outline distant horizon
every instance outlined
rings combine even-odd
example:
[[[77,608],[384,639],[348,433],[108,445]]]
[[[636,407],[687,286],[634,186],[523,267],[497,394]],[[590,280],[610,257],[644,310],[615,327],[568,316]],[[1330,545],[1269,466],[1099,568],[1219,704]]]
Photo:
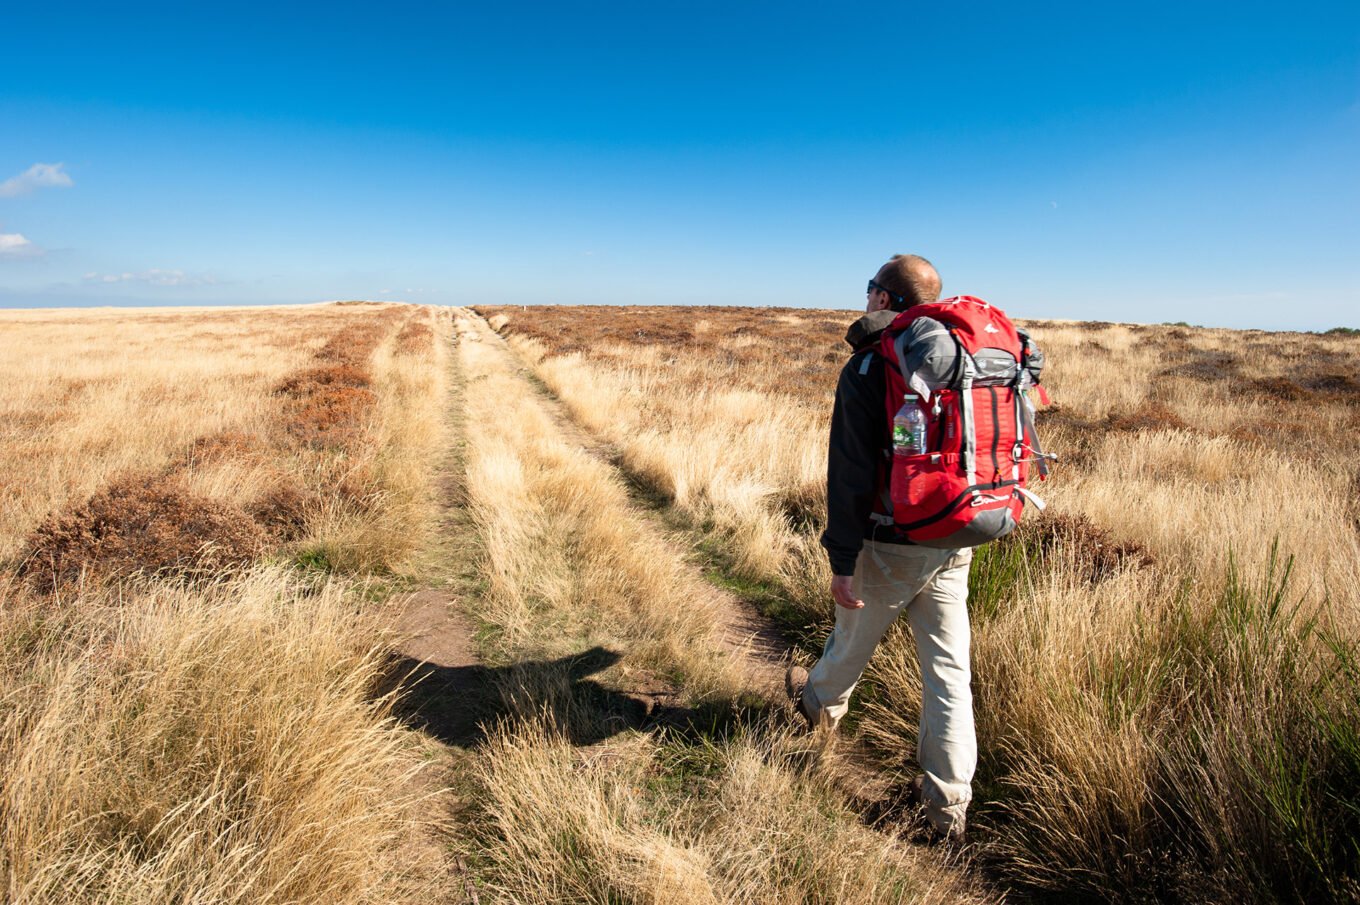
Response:
[[[1097,9],[1070,1],[1038,11],[995,2],[958,7],[871,3],[833,9],[795,2],[771,9],[699,3],[680,11],[603,2],[587,10],[523,5],[435,9],[399,1],[381,10],[340,2],[325,12],[249,3],[219,8],[76,4],[57,26],[33,4],[6,13],[13,40],[0,64],[0,306],[290,304],[348,296],[452,304],[716,304],[856,308],[867,279],[892,253],[920,253],[937,264],[949,292],[975,294],[1028,317],[1156,323],[1184,320],[1232,328],[1321,330],[1360,323],[1360,3],[1302,2],[1283,14],[1268,4],[1211,2]]]
[[[745,304],[735,303],[727,304],[700,302],[667,305],[641,302],[552,303],[548,302],[472,302],[461,304],[450,304],[402,299],[380,299],[344,298],[302,301],[197,302],[193,303],[149,302],[110,303],[102,302],[43,306],[0,303],[0,311],[153,310],[179,309],[224,310],[235,308],[295,307],[310,305],[347,304],[402,304],[465,308],[483,306],[529,307],[542,306],[582,307],[593,306],[626,308],[649,307],[681,308],[718,307],[854,313],[861,310],[852,307]],[[1024,312],[1008,311],[1017,321],[1078,324],[1107,323],[1117,326],[1163,326],[1196,329],[1218,329],[1247,332],[1294,333],[1315,335],[1360,333],[1360,328],[1344,324],[1312,329],[1238,326],[1180,321],[1144,321],[1102,318],[1087,319],[1035,316]]]

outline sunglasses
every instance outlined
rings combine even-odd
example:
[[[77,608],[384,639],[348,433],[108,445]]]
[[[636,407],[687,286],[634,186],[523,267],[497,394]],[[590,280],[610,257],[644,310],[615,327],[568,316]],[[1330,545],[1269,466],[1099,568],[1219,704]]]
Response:
[[[897,295],[871,279],[868,282],[866,293],[871,294],[877,290],[882,291],[887,293],[895,304],[902,304],[905,300],[904,296]]]

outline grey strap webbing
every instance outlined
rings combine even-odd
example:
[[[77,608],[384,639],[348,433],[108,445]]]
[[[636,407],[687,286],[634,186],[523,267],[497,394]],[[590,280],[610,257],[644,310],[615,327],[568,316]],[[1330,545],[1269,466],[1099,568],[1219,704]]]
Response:
[[[1049,473],[1047,457],[1042,448],[1033,419],[1033,407],[1028,397],[1022,397],[1021,411],[1023,419],[1023,432],[1036,462],[1040,475],[1046,477]]]
[[[903,329],[894,340],[894,349],[897,359],[897,366],[899,371],[902,375],[904,380],[910,380],[906,370],[906,357],[907,353],[906,346],[909,338],[907,329]]]
[[[976,435],[972,395],[973,367],[970,360],[965,360],[964,373],[961,383],[960,404],[963,438],[964,442],[962,452],[967,484],[970,487],[977,484],[976,469]]]
[[[976,434],[973,401],[971,392],[977,372],[977,363],[958,338],[951,333],[955,341],[962,365],[962,373],[959,402],[960,406],[962,437],[962,456],[966,477],[967,486],[971,487],[977,484],[976,465]]]

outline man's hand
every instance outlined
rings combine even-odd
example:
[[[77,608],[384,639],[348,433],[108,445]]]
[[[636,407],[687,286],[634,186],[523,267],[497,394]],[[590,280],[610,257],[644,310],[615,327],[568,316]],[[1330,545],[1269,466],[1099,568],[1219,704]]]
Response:
[[[854,596],[852,582],[852,576],[833,576],[831,583],[831,594],[837,605],[847,609],[859,609],[864,607],[864,602]]]

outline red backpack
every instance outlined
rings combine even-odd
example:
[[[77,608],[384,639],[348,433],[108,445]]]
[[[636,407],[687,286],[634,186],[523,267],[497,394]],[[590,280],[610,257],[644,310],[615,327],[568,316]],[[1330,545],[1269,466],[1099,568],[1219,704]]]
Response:
[[[927,421],[925,451],[909,455],[892,449],[885,494],[875,518],[887,525],[889,519],[903,539],[924,546],[947,548],[972,547],[1001,537],[1015,529],[1027,498],[1042,510],[1044,503],[1027,489],[1031,461],[1037,463],[1041,481],[1047,474],[1047,460],[1055,457],[1043,452],[1033,426],[1033,408],[1026,391],[1036,386],[1042,402],[1047,403],[1046,392],[1037,384],[1044,358],[1025,333],[1017,329],[1003,311],[976,297],[963,296],[911,307],[897,316],[880,338],[880,351],[887,362],[887,415],[890,425],[909,394],[916,394]]]

